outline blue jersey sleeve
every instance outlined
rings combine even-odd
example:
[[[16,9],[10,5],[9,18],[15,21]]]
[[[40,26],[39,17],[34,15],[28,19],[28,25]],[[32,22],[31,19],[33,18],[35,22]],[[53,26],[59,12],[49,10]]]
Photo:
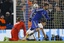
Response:
[[[35,12],[36,10],[35,9],[31,11],[30,18],[32,18],[32,16]]]
[[[50,20],[50,16],[49,18],[47,11],[44,11],[42,15],[44,15],[44,19],[45,18],[48,20]]]
[[[45,16],[47,20],[50,20],[50,16],[49,18],[48,13],[46,13]]]

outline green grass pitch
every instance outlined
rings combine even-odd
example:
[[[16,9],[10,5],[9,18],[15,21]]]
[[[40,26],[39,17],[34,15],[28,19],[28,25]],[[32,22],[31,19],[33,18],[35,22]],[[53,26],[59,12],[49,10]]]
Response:
[[[64,43],[64,41],[10,41],[4,42],[5,41],[1,42],[0,43]]]

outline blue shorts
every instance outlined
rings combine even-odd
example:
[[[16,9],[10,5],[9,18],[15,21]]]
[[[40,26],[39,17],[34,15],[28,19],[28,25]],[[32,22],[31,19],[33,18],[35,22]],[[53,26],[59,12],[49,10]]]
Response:
[[[32,20],[32,23],[31,30],[33,30],[37,28],[38,28],[38,21],[36,21]]]

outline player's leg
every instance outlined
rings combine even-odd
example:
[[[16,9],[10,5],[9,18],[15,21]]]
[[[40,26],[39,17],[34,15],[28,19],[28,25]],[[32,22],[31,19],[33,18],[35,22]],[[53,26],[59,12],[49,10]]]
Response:
[[[36,30],[29,30],[31,29],[27,30],[26,35],[24,38],[23,37],[21,41],[27,41],[27,39],[31,37],[35,40],[36,40],[34,35],[33,34],[38,30],[34,31]]]
[[[36,39],[34,35],[35,34],[31,35],[26,39],[29,41],[36,41]]]
[[[38,21],[33,21],[32,19],[32,23],[31,30],[34,30],[34,32],[29,35],[31,35],[37,31],[38,31],[37,27],[38,29]]]
[[[6,37],[5,36],[4,41],[18,41],[19,39],[18,34],[19,32],[15,29],[16,30],[11,30],[11,38]]]
[[[26,33],[26,35],[23,39],[22,37],[22,41],[26,41],[27,36],[28,37],[30,30],[29,28]]]
[[[36,30],[38,23],[37,21],[33,21],[32,19],[32,24],[31,29],[30,29],[26,32],[26,36],[22,39],[25,40],[26,40],[27,37],[33,34]]]
[[[36,32],[40,30],[40,28],[38,28],[34,30],[29,30],[31,29],[27,30],[26,35],[23,39],[22,37],[22,41],[27,41],[25,40]],[[34,38],[35,40],[35,37]]]
[[[46,34],[45,34],[42,23],[39,23],[38,25],[40,29],[41,31],[42,29],[42,32],[45,38],[46,38]]]
[[[11,30],[11,34],[12,38],[11,36],[10,41],[18,41],[19,40],[18,33],[19,33],[17,29],[13,29]]]
[[[40,42],[40,31],[38,29],[38,39]]]
[[[25,39],[27,39],[29,35],[30,29],[28,29],[25,36],[20,40],[18,41],[28,41]]]
[[[26,38],[29,34],[29,36],[33,34],[35,31],[35,30],[37,27],[38,22],[37,21],[33,21],[32,19],[32,24],[31,28],[27,31],[26,36]]]
[[[45,33],[43,28],[42,31],[42,32],[44,36],[44,40],[47,40],[45,41],[49,40],[47,35]]]
[[[43,28],[41,29],[44,36],[45,39],[46,37],[46,35]]]

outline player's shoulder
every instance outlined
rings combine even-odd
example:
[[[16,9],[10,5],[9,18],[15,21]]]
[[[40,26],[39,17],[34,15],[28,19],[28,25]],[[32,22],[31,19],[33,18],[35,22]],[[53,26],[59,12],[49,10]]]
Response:
[[[14,25],[14,26],[20,24],[20,22],[16,22]]]
[[[25,22],[21,20],[20,22],[24,23]]]
[[[43,11],[45,9],[40,8],[35,11]]]

